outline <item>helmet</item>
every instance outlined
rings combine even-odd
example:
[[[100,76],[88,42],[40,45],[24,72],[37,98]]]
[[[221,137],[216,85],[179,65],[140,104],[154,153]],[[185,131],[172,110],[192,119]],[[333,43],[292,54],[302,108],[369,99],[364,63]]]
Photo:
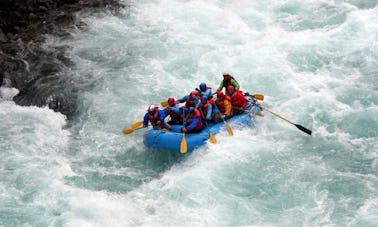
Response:
[[[201,83],[199,86],[199,87],[201,91],[206,91],[206,87],[207,87],[206,83]]]
[[[208,98],[205,94],[203,97],[202,95],[201,102],[207,102]]]
[[[194,91],[190,92],[189,96],[191,97],[194,96],[195,96],[199,93],[197,91]]]
[[[154,113],[156,106],[152,104],[152,105],[149,106],[148,111],[150,113]]]
[[[226,77],[226,76],[230,76],[231,75],[227,72],[223,72],[223,76]]]
[[[167,100],[169,105],[172,106],[175,104],[175,99],[173,97],[169,97],[168,100]]]
[[[232,85],[228,85],[227,87],[227,91],[230,93],[232,93],[236,90],[235,89]]]
[[[223,98],[224,97],[224,93],[222,91],[218,91],[217,94],[217,98]]]
[[[198,93],[197,91],[193,91],[191,92],[190,92],[189,96],[189,100],[193,100],[195,96],[196,97]]]

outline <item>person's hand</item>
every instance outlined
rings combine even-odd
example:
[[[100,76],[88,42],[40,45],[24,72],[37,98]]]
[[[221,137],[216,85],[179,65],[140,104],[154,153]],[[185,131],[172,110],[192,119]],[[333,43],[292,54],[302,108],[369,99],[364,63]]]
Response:
[[[188,130],[184,127],[182,127],[181,130],[183,133],[187,131]]]
[[[161,123],[160,119],[158,122],[157,120],[157,125],[160,125]]]

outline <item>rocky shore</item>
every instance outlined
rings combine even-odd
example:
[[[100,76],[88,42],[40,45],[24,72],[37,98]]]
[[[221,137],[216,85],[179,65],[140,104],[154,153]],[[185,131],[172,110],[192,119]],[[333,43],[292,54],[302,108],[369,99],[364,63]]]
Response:
[[[69,118],[75,114],[76,110],[76,98],[72,94],[73,85],[65,83],[64,76],[60,73],[62,68],[74,66],[74,63],[65,57],[65,51],[67,47],[45,48],[41,48],[45,40],[45,35],[49,34],[60,37],[70,36],[67,30],[74,27],[81,28],[85,26],[78,16],[78,12],[86,14],[98,12],[105,10],[116,13],[118,9],[125,6],[118,0],[0,0],[0,85],[16,88],[21,92],[12,99],[19,105],[31,105],[42,106],[47,105],[51,108],[64,114]]]

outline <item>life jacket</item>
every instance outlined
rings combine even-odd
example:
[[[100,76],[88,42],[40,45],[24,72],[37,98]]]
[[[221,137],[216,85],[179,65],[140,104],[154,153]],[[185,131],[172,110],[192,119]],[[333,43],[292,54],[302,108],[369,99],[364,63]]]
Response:
[[[197,91],[192,91],[187,98],[186,103],[185,101],[185,106],[186,108],[195,107],[194,97],[193,99],[192,95],[193,96],[199,100],[201,100],[201,96],[200,93],[196,92]]]
[[[194,117],[198,117],[200,119],[198,123],[195,128],[197,130],[203,129],[202,128],[202,126],[203,124],[200,111],[198,109],[194,109],[194,112],[192,116],[191,117],[187,116],[186,115],[185,123],[186,121],[186,125],[190,125],[192,121],[193,116]]]
[[[232,106],[234,106],[238,108],[243,108],[243,109],[245,108],[247,104],[247,100],[243,94],[242,91],[236,91],[232,94],[231,98],[231,102]]]
[[[158,111],[158,109],[160,108],[156,107],[154,109],[154,114],[151,114],[148,110],[148,118],[150,122],[152,125],[156,125],[157,123],[160,119],[160,117]]]

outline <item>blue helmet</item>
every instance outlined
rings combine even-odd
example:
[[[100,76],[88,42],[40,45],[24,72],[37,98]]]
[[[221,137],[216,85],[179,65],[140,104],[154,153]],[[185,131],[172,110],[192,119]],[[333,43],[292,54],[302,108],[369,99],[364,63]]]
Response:
[[[205,82],[204,84],[203,81],[199,86],[200,90],[202,91],[206,91],[207,86]]]

